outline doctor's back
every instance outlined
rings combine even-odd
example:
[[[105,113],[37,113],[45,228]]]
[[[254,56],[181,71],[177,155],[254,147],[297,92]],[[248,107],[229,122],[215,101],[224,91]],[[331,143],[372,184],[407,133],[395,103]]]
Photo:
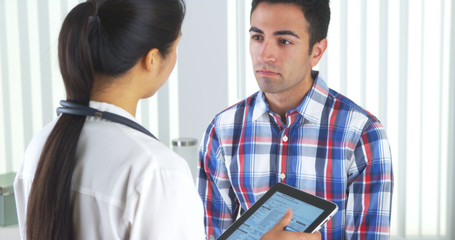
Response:
[[[183,0],[90,0],[74,7],[65,19],[59,37],[59,62],[67,96],[66,103],[76,106],[77,113],[63,111],[58,118],[42,129],[30,142],[15,181],[15,189],[21,239],[204,239],[202,203],[196,191],[186,162],[153,137],[133,127],[138,124],[134,116],[140,99],[151,97],[167,80],[176,62],[176,52],[185,10]],[[95,110],[95,114],[79,114],[86,111]],[[115,119],[104,118],[105,113],[112,115]],[[118,122],[113,120],[124,119]]]

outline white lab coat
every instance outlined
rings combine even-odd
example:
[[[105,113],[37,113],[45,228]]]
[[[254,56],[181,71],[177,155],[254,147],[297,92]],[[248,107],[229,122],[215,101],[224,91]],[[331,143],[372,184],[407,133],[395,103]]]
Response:
[[[201,200],[197,193],[189,168],[185,161],[158,141],[132,128],[116,123],[88,117],[82,130],[77,149],[77,163],[74,171],[72,187],[72,196],[74,200],[74,228],[76,235],[76,239],[196,239],[200,240],[205,238],[203,223],[203,208]],[[27,149],[22,163],[18,171],[15,183],[15,190],[21,236],[25,240],[26,206],[37,163],[39,159],[43,146],[56,121],[48,125],[34,137]],[[89,106],[104,111],[108,111],[135,120],[132,115],[120,108],[110,104],[91,101]]]

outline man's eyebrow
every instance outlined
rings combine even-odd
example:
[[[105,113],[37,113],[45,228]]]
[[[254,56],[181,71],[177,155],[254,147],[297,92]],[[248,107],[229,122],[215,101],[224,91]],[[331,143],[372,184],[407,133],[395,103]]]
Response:
[[[295,37],[299,39],[301,38],[295,33],[289,30],[281,30],[279,31],[274,32],[274,35],[290,35]]]
[[[295,33],[289,30],[280,30],[275,32],[274,31],[274,35],[290,35],[299,39],[301,38]],[[249,32],[258,32],[256,33],[264,34],[264,32],[262,30],[255,27],[251,27],[249,30]]]
[[[249,32],[256,32],[262,34],[264,33],[262,30],[255,27],[251,27],[249,30]]]

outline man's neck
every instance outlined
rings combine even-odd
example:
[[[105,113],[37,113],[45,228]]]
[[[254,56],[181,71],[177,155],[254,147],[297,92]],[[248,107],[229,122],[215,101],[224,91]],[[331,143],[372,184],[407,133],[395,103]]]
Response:
[[[265,99],[271,111],[278,114],[283,122],[286,123],[286,113],[291,110],[297,108],[302,102],[308,91],[312,88],[314,81],[310,74],[309,79],[304,81],[298,86],[289,89],[283,92],[277,93],[265,93]]]

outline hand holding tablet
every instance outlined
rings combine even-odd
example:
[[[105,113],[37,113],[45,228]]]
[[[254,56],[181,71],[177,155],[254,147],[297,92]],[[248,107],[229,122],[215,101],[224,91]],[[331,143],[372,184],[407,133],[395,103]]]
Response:
[[[279,222],[288,208],[292,210],[293,214],[292,219],[285,229],[289,231],[302,232],[310,233],[316,231],[335,214],[338,208],[336,204],[281,183],[277,183],[235,222],[218,238],[219,240],[242,239],[258,239]]]
[[[271,229],[260,238],[260,240],[278,240],[276,239],[283,240],[321,240],[321,233],[318,231],[311,233],[293,232],[284,230],[285,227],[289,224],[292,219],[292,210],[287,208],[286,212],[280,221]]]

